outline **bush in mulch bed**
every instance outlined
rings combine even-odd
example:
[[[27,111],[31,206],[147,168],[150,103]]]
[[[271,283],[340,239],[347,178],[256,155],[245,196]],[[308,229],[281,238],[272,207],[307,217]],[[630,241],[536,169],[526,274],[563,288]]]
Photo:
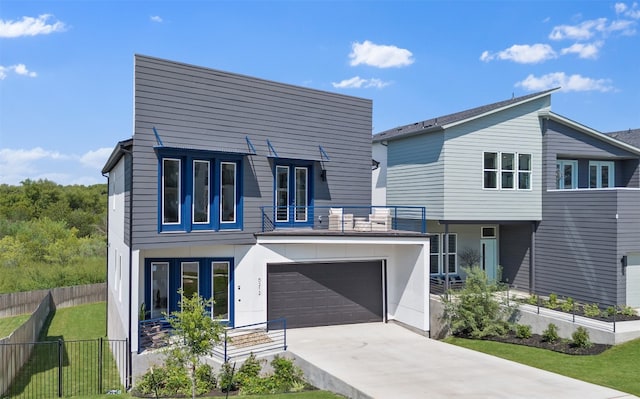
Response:
[[[485,337],[484,340],[521,345],[550,350],[561,353],[572,355],[596,355],[601,353],[612,347],[610,345],[592,343],[589,347],[580,347],[572,343],[572,340],[560,339],[554,342],[551,342],[544,340],[542,335],[537,334],[533,334],[528,338],[518,338],[515,332],[511,331],[503,336],[497,336]],[[462,338],[470,338],[472,337],[458,336]]]

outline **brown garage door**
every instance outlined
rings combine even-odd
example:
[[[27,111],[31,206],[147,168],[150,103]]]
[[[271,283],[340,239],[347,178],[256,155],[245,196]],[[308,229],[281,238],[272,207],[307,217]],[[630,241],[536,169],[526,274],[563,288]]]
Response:
[[[383,321],[382,261],[364,261],[362,262],[270,264],[267,270],[267,314],[269,320],[286,318],[288,328]]]

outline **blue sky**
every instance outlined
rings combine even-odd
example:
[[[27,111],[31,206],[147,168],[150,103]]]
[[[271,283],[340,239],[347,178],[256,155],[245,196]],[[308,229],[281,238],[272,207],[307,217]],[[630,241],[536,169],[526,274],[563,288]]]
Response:
[[[281,1],[26,1],[2,0],[0,7],[0,183],[17,184],[26,179],[48,179],[61,184],[107,183],[100,170],[116,142],[132,137],[133,101],[133,54],[141,54],[318,89],[373,99],[373,133],[560,85],[563,90],[552,95],[552,111],[603,132],[640,128],[640,6],[637,2],[581,1]]]

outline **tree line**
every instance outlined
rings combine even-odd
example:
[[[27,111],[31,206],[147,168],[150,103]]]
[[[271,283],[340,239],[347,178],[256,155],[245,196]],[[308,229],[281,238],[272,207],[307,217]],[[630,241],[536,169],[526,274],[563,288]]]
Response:
[[[106,184],[63,186],[48,180],[26,180],[17,186],[4,184],[0,185],[0,292],[10,292],[98,282],[105,281],[107,210],[108,189]]]

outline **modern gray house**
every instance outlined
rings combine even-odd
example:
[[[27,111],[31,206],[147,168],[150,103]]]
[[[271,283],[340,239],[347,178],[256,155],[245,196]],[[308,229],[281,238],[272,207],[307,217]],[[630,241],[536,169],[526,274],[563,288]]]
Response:
[[[426,207],[431,238],[430,274],[434,281],[465,278],[461,265],[476,260],[492,279],[499,279],[518,289],[544,295],[552,293],[602,305],[640,305],[640,148],[596,131],[550,111],[553,89],[507,100],[395,128],[373,135],[373,154],[380,167],[373,172],[372,190],[375,204],[390,206],[400,203]]]
[[[378,209],[371,206],[371,126],[372,104],[370,100],[296,86],[140,55],[134,56],[134,124],[132,137],[118,143],[103,169],[109,185],[108,260],[108,337],[130,340],[129,384],[146,366],[145,326],[163,320],[166,314],[179,310],[180,296],[197,294],[215,301],[210,314],[231,328],[285,319],[287,328],[350,323],[394,321],[425,332],[429,330],[428,281],[429,241],[425,231],[401,231],[394,221],[410,217],[424,221],[424,208],[395,207]]]

